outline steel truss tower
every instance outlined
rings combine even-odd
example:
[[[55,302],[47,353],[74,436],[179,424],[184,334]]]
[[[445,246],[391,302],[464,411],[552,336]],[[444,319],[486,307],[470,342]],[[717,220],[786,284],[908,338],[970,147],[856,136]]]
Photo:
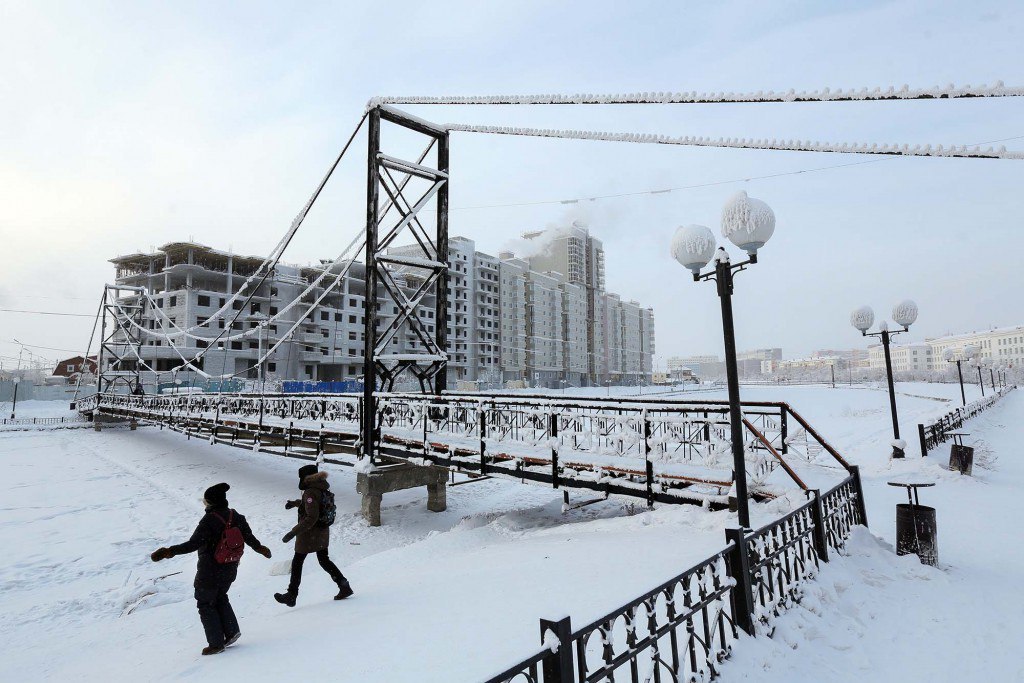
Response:
[[[423,392],[441,394],[447,387],[447,355],[449,133],[447,129],[384,106],[375,106],[368,111],[368,162],[366,240],[366,279],[364,329],[364,383],[362,413],[361,454],[373,460],[378,429],[375,390],[392,390],[396,379],[406,370],[417,379]],[[382,122],[386,139],[426,138],[427,146],[414,162],[382,152]],[[414,333],[416,353],[388,353],[389,344],[403,331]],[[386,252],[404,232],[415,244],[400,256]],[[378,293],[380,288],[390,296],[398,308],[397,313],[378,310]],[[433,294],[434,318],[429,323],[421,317],[421,304]],[[433,205],[434,220],[421,220],[421,214],[428,205]],[[409,277],[404,285],[395,277],[398,271]]]
[[[97,364],[97,393],[117,393],[118,385],[124,385],[130,394],[143,394],[141,375],[142,369],[140,361],[142,342],[140,328],[144,323],[145,299],[140,293],[140,288],[108,284],[104,286],[103,301],[100,312],[101,333]],[[113,324],[108,335],[108,317]]]

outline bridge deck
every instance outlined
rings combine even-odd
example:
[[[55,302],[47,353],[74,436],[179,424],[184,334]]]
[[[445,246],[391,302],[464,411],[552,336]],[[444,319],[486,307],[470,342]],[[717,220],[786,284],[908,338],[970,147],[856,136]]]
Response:
[[[648,502],[695,503],[716,507],[726,506],[732,482],[732,455],[728,439],[727,404],[717,401],[649,399],[557,399],[550,396],[447,394],[440,396],[383,393],[376,396],[375,456],[381,463],[396,462],[434,465],[472,476],[488,476],[644,499]],[[193,394],[169,396],[132,396],[106,394],[82,401],[79,410],[140,420],[176,430],[188,436],[290,457],[314,459],[321,455],[329,462],[355,466],[361,451],[360,434],[361,397],[352,395],[299,395]],[[787,459],[846,468],[846,462],[785,403],[744,403],[748,473],[754,497],[771,498],[794,488],[808,488]]]

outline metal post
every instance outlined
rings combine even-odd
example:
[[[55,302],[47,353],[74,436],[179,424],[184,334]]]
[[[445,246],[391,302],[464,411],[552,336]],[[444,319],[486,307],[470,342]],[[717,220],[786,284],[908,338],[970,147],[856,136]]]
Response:
[[[832,387],[834,390],[835,386],[835,366],[833,363],[831,366],[831,381]]]
[[[12,407],[11,420],[15,419],[16,408],[17,400],[17,395],[18,389],[20,382],[20,378],[16,378],[14,381],[13,402]]]
[[[448,213],[450,175],[437,192],[436,237],[436,261],[447,265],[449,256]],[[438,276],[435,288],[435,338],[439,349],[447,352],[447,316],[449,272],[446,267]],[[448,174],[450,169],[450,156],[449,152],[450,134],[446,133],[437,139],[437,165],[439,171]],[[434,377],[435,394],[440,395],[447,389],[447,363],[444,363]]]
[[[728,573],[736,582],[731,593],[731,600],[734,624],[745,632],[754,635],[753,612],[754,603],[750,572],[749,559],[747,549],[746,533],[744,529],[725,528],[726,540],[735,546],[727,553]]]
[[[892,420],[893,426],[894,440],[899,440],[900,436],[895,395],[893,375],[890,352],[890,336],[888,330],[882,330],[881,334],[884,350]],[[895,458],[903,458],[905,455],[903,449],[898,448],[894,443],[892,457]]]
[[[956,362],[961,393],[962,399],[962,405],[966,407],[966,402],[965,391],[963,382],[962,367],[961,368],[962,361],[958,359]]]
[[[849,470],[854,479],[854,485],[857,495],[857,506],[861,524],[868,527],[868,518],[866,512],[866,503],[864,497],[864,491],[860,474],[859,466],[850,466]]]
[[[982,376],[980,363],[976,366],[977,368],[979,381],[979,385],[981,389],[981,393],[983,398],[985,397],[985,390]]]
[[[721,304],[729,402],[731,444],[734,461],[734,478],[736,490],[738,521],[742,529],[749,529],[750,525],[743,439],[742,417],[739,391],[738,368],[731,297],[733,288],[731,264],[726,261],[717,261],[716,266],[716,281]]]
[[[996,390],[995,381],[994,370],[990,367],[990,378],[992,391],[994,394]]]
[[[919,423],[918,426],[918,431],[922,457],[927,457],[928,450],[925,429],[924,425]]]
[[[812,536],[816,552],[820,560],[825,562],[829,562],[827,540],[824,525],[824,514],[821,501],[820,490],[815,489],[810,492],[813,497],[812,499],[811,512],[813,528]]]
[[[364,320],[364,358],[362,410],[361,418],[362,456],[369,457],[372,464],[374,455],[373,440],[376,415],[374,395],[376,388],[376,368],[374,356],[374,345],[376,337],[376,300],[377,288],[376,265],[378,222],[378,179],[377,158],[380,146],[380,109],[375,107],[368,113],[368,157],[366,239],[365,253],[366,282]]]
[[[558,641],[558,647],[556,651],[545,657],[542,663],[542,680],[546,683],[572,683],[574,676],[572,656],[571,637],[572,631],[570,618],[566,617],[557,621],[541,619],[540,623],[541,641],[543,645],[547,637],[547,632],[550,631]]]

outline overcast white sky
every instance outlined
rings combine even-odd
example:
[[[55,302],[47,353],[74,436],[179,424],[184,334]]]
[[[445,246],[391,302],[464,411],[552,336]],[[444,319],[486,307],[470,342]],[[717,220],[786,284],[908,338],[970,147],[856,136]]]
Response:
[[[0,0],[0,246],[0,308],[93,313],[113,256],[190,237],[216,247],[263,255],[277,242],[351,131],[372,95],[788,89],[993,82],[1024,84],[1024,7],[1018,3],[837,2],[429,3],[26,3]],[[606,243],[608,289],[655,307],[659,361],[670,354],[721,353],[720,319],[713,287],[695,284],[667,253],[676,225],[699,222],[717,229],[720,205],[739,188],[770,203],[777,215],[777,231],[756,267],[738,277],[735,301],[739,347],[782,346],[788,358],[820,348],[864,345],[848,323],[849,310],[867,302],[883,315],[902,298],[915,298],[922,309],[914,338],[1022,322],[1024,161],[877,158],[849,155],[704,149],[454,134],[451,229],[492,254],[521,232],[585,213],[593,233]],[[559,108],[409,108],[432,120],[719,136],[945,144],[1002,140],[1011,150],[1023,147],[1024,111],[1019,99],[944,102]],[[284,260],[296,262],[335,256],[360,228],[366,157],[361,142]],[[0,361],[17,354],[12,340],[64,349],[83,348],[92,320],[0,312]],[[730,181],[736,182],[647,197],[502,209],[459,209],[484,204],[537,201]],[[864,162],[871,163],[744,182],[753,177]]]

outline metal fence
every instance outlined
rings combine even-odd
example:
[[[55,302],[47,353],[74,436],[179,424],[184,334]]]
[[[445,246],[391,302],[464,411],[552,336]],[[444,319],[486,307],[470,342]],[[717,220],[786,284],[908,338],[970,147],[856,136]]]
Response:
[[[88,420],[83,416],[67,416],[65,417],[48,417],[16,418],[12,419],[8,418],[0,419],[0,426],[49,426],[69,424],[79,424],[84,423]]]
[[[994,394],[970,403],[945,414],[931,424],[918,424],[918,432],[922,456],[926,457],[930,451],[949,440],[951,433],[962,428],[965,422],[991,407],[999,400],[1015,388],[1013,385],[1000,389]]]
[[[557,621],[540,620],[542,647],[521,662],[488,679],[485,683],[591,683],[612,682],[651,683],[712,680],[719,675],[722,662],[729,656],[740,630],[755,635],[773,632],[773,619],[802,598],[804,584],[815,576],[821,563],[829,561],[830,554],[842,552],[854,525],[868,525],[858,468],[852,466],[850,476],[824,494],[814,491],[808,502],[785,516],[751,533],[738,529],[726,529],[727,546],[700,563],[575,632],[568,617]]]

